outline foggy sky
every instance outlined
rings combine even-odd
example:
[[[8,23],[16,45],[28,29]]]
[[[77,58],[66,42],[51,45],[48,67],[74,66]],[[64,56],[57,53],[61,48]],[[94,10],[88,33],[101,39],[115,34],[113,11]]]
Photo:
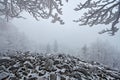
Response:
[[[79,12],[76,12],[73,10],[77,5],[80,0],[72,0],[68,2],[70,3],[65,3],[63,9],[63,15],[61,15],[61,17],[64,21],[65,23],[64,25],[60,25],[59,22],[55,23],[51,23],[51,18],[46,20],[45,20],[41,18],[40,17],[40,21],[37,21],[31,16],[27,13],[23,12],[22,15],[28,19],[13,19],[12,22],[19,30],[27,35],[29,39],[34,41],[34,42],[46,44],[49,43],[53,43],[55,39],[56,40],[57,40],[59,44],[60,44],[73,48],[78,48],[84,45],[84,44],[88,44],[93,42],[97,40],[98,39],[109,42],[110,43],[120,50],[119,48],[120,46],[120,30],[117,32],[115,36],[110,36],[107,34],[103,34],[101,35],[97,33],[106,27],[103,26],[105,25],[99,25],[91,27],[93,28],[86,26],[78,26],[78,24],[73,22],[74,19],[77,19],[83,14]],[[120,23],[117,25],[120,26]],[[108,25],[106,26],[110,26],[112,25]]]

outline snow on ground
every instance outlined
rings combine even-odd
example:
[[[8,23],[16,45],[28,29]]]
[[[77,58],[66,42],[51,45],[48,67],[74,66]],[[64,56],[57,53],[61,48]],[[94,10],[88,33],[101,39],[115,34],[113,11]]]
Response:
[[[10,56],[4,56],[0,58],[0,80],[6,80],[4,79],[13,80],[120,80],[120,72],[109,68],[110,67],[105,67],[105,66],[98,63],[94,62],[89,63],[81,60],[80,59],[73,56],[62,54],[49,54],[49,56],[47,55],[42,54],[34,55],[27,53],[23,54],[18,54]]]

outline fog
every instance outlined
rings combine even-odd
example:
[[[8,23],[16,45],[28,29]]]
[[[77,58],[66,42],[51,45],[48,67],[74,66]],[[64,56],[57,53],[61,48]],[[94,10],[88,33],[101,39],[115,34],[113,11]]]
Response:
[[[0,80],[120,80],[120,22],[120,0],[0,0]],[[80,2],[86,2],[83,4]],[[81,23],[82,25],[78,24]],[[61,12],[62,9],[62,14]]]
[[[79,26],[77,23],[73,22],[73,20],[79,18],[82,14],[82,12],[76,12],[73,10],[77,4],[78,4],[79,0],[73,1],[72,0],[68,2],[70,3],[64,3],[63,11],[63,15],[61,15],[61,17],[64,21],[65,23],[64,25],[60,25],[59,22],[55,23],[51,23],[51,19],[46,19],[48,20],[41,19],[38,21],[37,21],[31,16],[27,13],[23,12],[21,15],[25,17],[27,19],[14,19],[11,21],[13,25],[15,25],[21,32],[25,33],[25,34],[29,39],[36,43],[44,44],[46,45],[48,43],[52,44],[55,41],[53,40],[57,40],[59,44],[60,45],[68,47],[74,49],[78,49],[85,44],[89,45],[89,44],[94,42],[98,39],[102,40],[103,41],[109,42],[111,44],[116,48],[120,50],[119,48],[120,46],[120,31],[117,32],[115,36],[110,36],[107,34],[101,34],[103,35],[98,34],[102,29],[106,27],[106,25],[99,25],[91,27],[87,26]],[[118,26],[120,25],[119,23]],[[110,26],[112,25],[107,25]]]

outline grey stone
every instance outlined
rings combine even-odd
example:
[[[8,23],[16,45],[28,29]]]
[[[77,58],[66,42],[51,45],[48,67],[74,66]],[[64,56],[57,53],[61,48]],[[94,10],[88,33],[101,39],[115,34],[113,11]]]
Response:
[[[66,78],[62,76],[61,76],[60,80],[66,80]]]
[[[7,79],[9,77],[9,73],[5,72],[1,72],[0,75],[0,80]]]
[[[57,75],[55,74],[50,74],[50,80],[57,80]]]

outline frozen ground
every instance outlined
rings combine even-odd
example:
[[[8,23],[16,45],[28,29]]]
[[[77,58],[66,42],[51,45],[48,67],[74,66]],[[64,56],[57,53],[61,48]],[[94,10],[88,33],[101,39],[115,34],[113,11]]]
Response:
[[[6,80],[4,79],[13,80],[120,80],[120,72],[116,70],[111,69],[100,64],[96,62],[88,62],[90,63],[80,60],[80,59],[73,56],[62,54],[55,54],[57,55],[49,54],[35,54],[33,55],[28,52],[23,53],[21,52],[17,52],[13,54],[15,55],[5,55],[0,57],[0,80]]]

